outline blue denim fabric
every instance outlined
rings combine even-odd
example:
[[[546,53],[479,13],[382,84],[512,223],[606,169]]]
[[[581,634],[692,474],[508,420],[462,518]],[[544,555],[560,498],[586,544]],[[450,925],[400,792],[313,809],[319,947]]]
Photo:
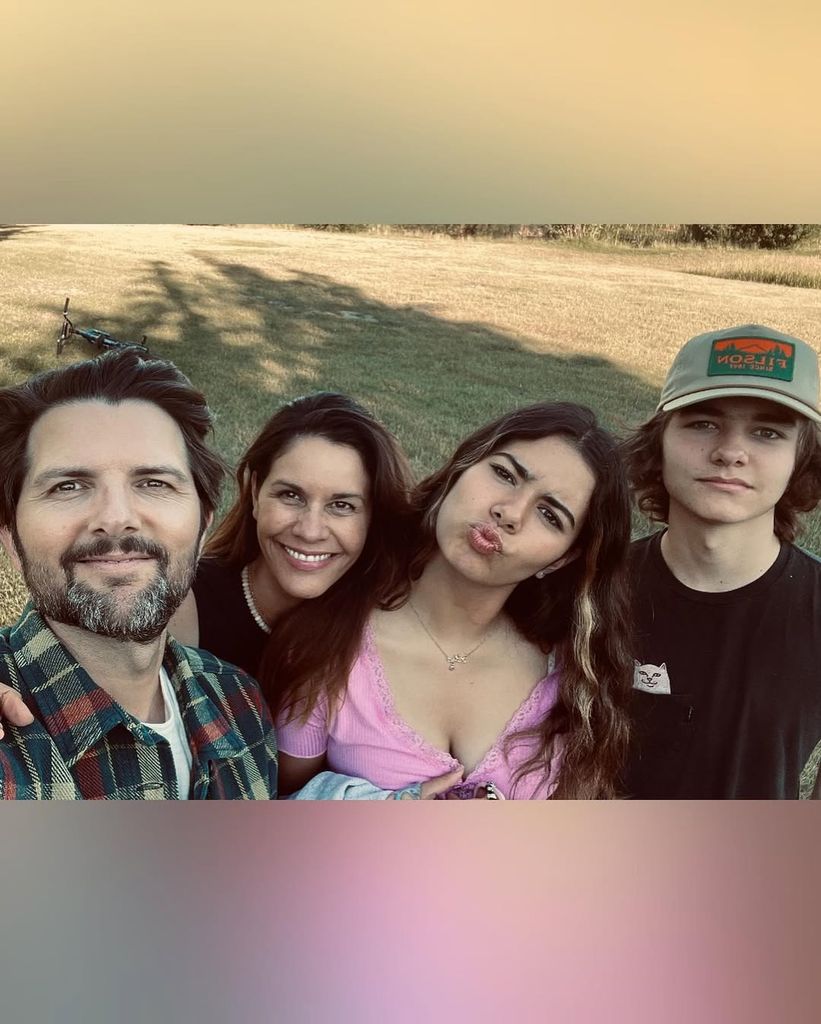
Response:
[[[381,789],[362,779],[325,771],[315,776],[300,790],[290,796],[290,800],[376,800],[399,799],[419,799],[421,787],[420,783],[395,791]]]

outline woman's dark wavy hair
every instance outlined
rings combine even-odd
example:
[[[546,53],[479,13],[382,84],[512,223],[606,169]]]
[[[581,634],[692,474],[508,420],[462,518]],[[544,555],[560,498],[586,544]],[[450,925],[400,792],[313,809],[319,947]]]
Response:
[[[356,401],[342,394],[323,392],[295,399],[276,412],[264,426],[237,465],[238,496],[206,546],[205,555],[237,570],[253,561],[260,553],[253,507],[253,485],[260,487],[274,463],[297,439],[316,437],[355,449],[361,458],[369,480],[370,523],[364,548],[354,565],[321,596],[299,603],[278,617],[273,625],[257,676],[274,714],[292,711],[298,700],[307,700],[307,715],[320,697],[333,696],[342,690],[368,616],[374,604],[389,604],[401,588],[403,564],[400,557],[408,521],[408,496],[413,482],[409,465],[395,437]]]
[[[595,477],[595,485],[582,529],[574,544],[578,557],[541,580],[531,577],[516,585],[504,608],[520,633],[545,653],[554,652],[562,677],[557,705],[538,727],[514,735],[510,745],[536,738],[538,749],[517,772],[516,779],[535,771],[548,775],[555,757],[559,757],[561,768],[555,798],[607,798],[616,795],[617,779],[623,767],[629,739],[628,703],[633,679],[633,662],[630,648],[626,559],[630,535],[629,494],[615,439],[599,426],[592,410],[574,403],[539,403],[516,410],[477,430],[462,442],[446,465],[418,485],[413,497],[418,541],[409,563],[408,584],[419,576],[436,549],[436,521],[442,503],[463,472],[513,441],[558,437],[577,450]]]
[[[133,350],[106,353],[95,358],[37,374],[21,384],[0,389],[0,526],[14,528],[17,505],[28,466],[28,441],[32,428],[42,415],[57,406],[89,401],[117,404],[130,399],[154,403],[173,418],[182,433],[192,474],[201,505],[203,522],[216,508],[227,467],[219,455],[208,447],[206,439],[213,426],[213,419],[205,398],[172,362],[152,358],[146,359]]]
[[[622,452],[638,508],[654,522],[667,523],[669,515],[669,495],[664,485],[662,473],[663,455],[662,438],[674,412],[658,412],[623,442]],[[793,543],[800,531],[800,515],[814,509],[821,500],[821,446],[818,428],[814,422],[797,414],[798,430],[795,466],[786,490],[774,508],[774,531],[781,541]],[[696,409],[696,405],[685,408],[690,412]]]

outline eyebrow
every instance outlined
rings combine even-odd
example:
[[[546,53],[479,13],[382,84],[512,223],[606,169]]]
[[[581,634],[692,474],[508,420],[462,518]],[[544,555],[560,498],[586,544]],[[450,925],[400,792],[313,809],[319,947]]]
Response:
[[[522,481],[528,482],[535,479],[533,475],[522,463],[509,453],[505,451],[500,451],[495,454],[506,457]]]
[[[517,459],[508,452],[504,451],[500,451],[495,454],[505,457],[510,462],[513,468],[522,481],[527,482],[531,482],[535,480],[534,475]],[[576,529],[576,521],[574,516],[570,510],[560,501],[552,495],[548,493],[544,493],[540,497],[549,505],[564,514],[570,524],[572,529]]]
[[[135,476],[169,476],[176,479],[181,482],[187,482],[191,479],[191,475],[186,473],[175,466],[163,465],[156,465],[152,466],[144,466],[135,468],[131,474]]]
[[[294,482],[283,479],[276,479],[271,482],[270,487],[284,487],[304,494],[304,488]],[[331,495],[329,500],[354,499],[358,499],[364,502],[365,496],[356,492],[338,492]]]
[[[70,478],[91,479],[97,475],[95,471],[87,467],[79,466],[69,466],[67,467],[56,467],[43,471],[32,480],[32,486],[38,487],[58,479]],[[176,467],[163,465],[156,466],[143,466],[137,467],[131,471],[131,476],[169,476],[181,482],[186,483],[190,481],[190,477]]]

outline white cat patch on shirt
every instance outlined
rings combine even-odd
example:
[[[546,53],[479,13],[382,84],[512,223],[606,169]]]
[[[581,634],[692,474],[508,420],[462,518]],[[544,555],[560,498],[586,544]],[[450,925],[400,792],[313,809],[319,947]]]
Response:
[[[659,694],[671,694],[670,681],[665,662],[660,665],[648,664],[643,665],[634,659],[634,688],[650,693]]]

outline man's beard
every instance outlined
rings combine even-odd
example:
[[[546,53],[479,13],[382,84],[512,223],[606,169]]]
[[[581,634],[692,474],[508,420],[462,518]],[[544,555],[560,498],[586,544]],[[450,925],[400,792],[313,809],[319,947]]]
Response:
[[[43,617],[102,636],[123,641],[150,643],[162,634],[169,620],[189,591],[195,574],[198,559],[199,541],[190,553],[171,568],[168,551],[157,543],[138,536],[127,536],[118,540],[106,538],[84,545],[76,545],[64,552],[60,559],[63,578],[44,564],[28,559],[19,541],[15,538],[25,580],[36,608]],[[133,571],[124,567],[122,576],[103,583],[100,590],[76,579],[75,566],[84,559],[112,554],[142,554],[156,559],[156,576],[127,602],[117,602],[116,590],[129,585]]]

